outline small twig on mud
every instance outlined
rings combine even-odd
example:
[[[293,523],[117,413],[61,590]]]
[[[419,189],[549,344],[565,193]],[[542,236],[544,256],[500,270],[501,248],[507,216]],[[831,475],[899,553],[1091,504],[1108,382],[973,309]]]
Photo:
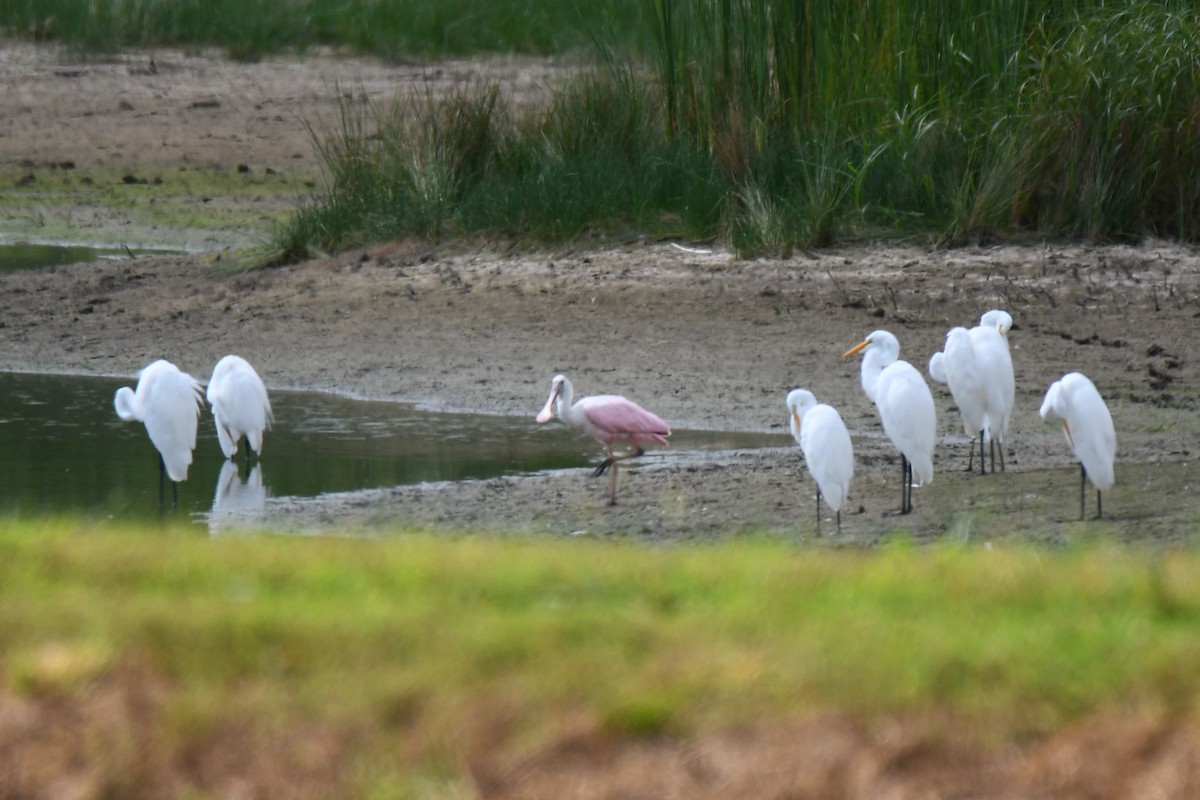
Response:
[[[889,282],[889,284],[885,284],[885,288],[891,300],[893,307],[893,312],[898,312],[898,305],[895,293],[892,287]]]
[[[836,289],[842,297],[843,303],[845,305],[849,305],[850,301],[848,296],[836,279],[830,270],[827,270],[827,274]]]

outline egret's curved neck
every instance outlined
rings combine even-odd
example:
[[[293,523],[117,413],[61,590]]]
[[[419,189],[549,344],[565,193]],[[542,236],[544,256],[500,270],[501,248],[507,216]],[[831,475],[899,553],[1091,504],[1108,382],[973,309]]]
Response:
[[[863,390],[870,400],[875,403],[879,376],[885,368],[895,361],[895,357],[875,348],[869,348],[863,357],[861,369],[861,381]]]
[[[135,394],[133,390],[128,387],[121,387],[116,394],[114,403],[116,412],[121,419],[128,422],[137,421],[142,421],[143,417],[140,399]]]

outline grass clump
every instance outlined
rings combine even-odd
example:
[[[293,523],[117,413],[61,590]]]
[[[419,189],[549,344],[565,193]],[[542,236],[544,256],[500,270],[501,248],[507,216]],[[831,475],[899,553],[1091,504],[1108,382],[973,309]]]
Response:
[[[1199,239],[1200,131],[1194,99],[1200,95],[1200,27],[1194,7],[1183,2],[1139,3],[1115,11],[1101,2],[1010,2],[976,14],[898,0],[864,6],[834,2],[660,0],[655,7],[653,60],[628,64],[604,50],[601,68],[561,88],[544,108],[512,110],[492,87],[379,115],[324,140],[329,186],[281,235],[282,250],[293,256],[394,235],[526,236],[538,241],[639,234],[725,239],[741,252],[813,246],[866,236],[919,236],[946,243],[1009,236]],[[472,169],[464,174],[454,161],[469,146]],[[457,154],[427,144],[432,141],[456,142]]]

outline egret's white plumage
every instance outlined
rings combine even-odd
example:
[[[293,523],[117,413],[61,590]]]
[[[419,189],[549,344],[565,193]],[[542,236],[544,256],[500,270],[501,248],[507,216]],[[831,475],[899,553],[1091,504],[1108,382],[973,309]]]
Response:
[[[862,351],[861,383],[865,394],[876,404],[885,434],[902,453],[905,476],[902,487],[902,514],[911,511],[911,488],[914,476],[921,485],[933,480],[932,456],[936,440],[936,409],[928,386],[917,369],[907,362],[899,360],[899,342],[893,334],[884,330],[876,330],[861,343],[845,353],[843,360]]]
[[[1098,512],[1100,516],[1100,493],[1111,488],[1115,481],[1114,464],[1117,443],[1115,431],[1109,410],[1092,381],[1080,372],[1071,372],[1049,386],[1039,412],[1045,421],[1061,423],[1067,440],[1073,452],[1080,462],[1083,473],[1097,489]],[[1081,476],[1081,519],[1084,514],[1083,495],[1083,480]]]
[[[1003,452],[1015,401],[1015,381],[1012,363],[1005,334],[1012,324],[1011,316],[1001,310],[993,310],[982,315],[979,325],[967,331],[959,326],[948,332],[944,351],[933,354],[928,365],[931,379],[948,385],[962,416],[966,434],[980,440],[981,459],[985,441],[999,441],[1003,468]]]
[[[1013,320],[1010,314],[1000,309],[992,309],[982,315],[979,322],[979,326],[995,329],[1006,339],[1009,330],[1012,328]]]
[[[572,383],[561,373],[552,379],[551,391],[543,408],[536,418],[537,423],[546,423],[556,415],[569,425],[581,430],[606,447],[607,457],[595,470],[594,476],[600,476],[611,467],[610,482],[610,504],[615,504],[617,462],[642,455],[644,445],[667,445],[670,427],[656,415],[634,402],[618,395],[596,395],[574,400]],[[613,445],[618,442],[625,443],[636,449],[622,455],[613,455]]]
[[[245,359],[236,355],[227,355],[217,362],[207,386],[207,400],[211,405],[220,446],[226,458],[231,458],[236,454],[242,435],[246,437],[249,446],[257,455],[261,455],[264,431],[273,423],[273,415],[266,388],[257,372]]]
[[[976,364],[982,379],[985,398],[986,416],[986,428],[990,437],[1000,442],[1002,455],[1015,403],[1015,376],[1008,344],[1004,335],[1005,328],[982,324],[970,330]],[[988,312],[1003,314],[1007,317],[1003,312]]]
[[[794,389],[788,395],[786,400],[790,416],[790,427],[792,435],[800,446],[809,470],[818,488],[818,505],[821,497],[835,511],[840,531],[840,509],[847,494],[853,474],[853,450],[850,436],[842,419],[836,409],[826,404],[818,404],[813,394],[805,389]],[[820,515],[818,506],[818,530],[820,525]]]
[[[969,436],[978,437],[986,428],[988,423],[984,377],[977,360],[971,334],[965,327],[955,327],[948,332],[942,355],[944,359],[942,363],[947,384],[963,419],[964,430]]]
[[[136,390],[125,387],[118,389],[114,398],[114,407],[121,420],[143,422],[152,443],[161,455],[162,464],[171,480],[175,482],[186,480],[196,442],[198,420],[202,406],[202,388],[198,381],[168,361],[158,360],[140,370]]]

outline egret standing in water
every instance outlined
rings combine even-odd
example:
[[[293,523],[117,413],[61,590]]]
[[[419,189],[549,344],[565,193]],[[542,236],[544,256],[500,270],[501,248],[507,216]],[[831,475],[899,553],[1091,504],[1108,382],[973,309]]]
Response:
[[[227,355],[217,362],[207,386],[207,400],[211,405],[220,446],[226,458],[230,460],[236,453],[244,435],[247,445],[245,456],[248,464],[251,450],[261,457],[264,431],[273,423],[273,416],[266,388],[258,374],[246,360],[236,355]]]
[[[862,352],[861,383],[865,393],[876,405],[885,433],[902,454],[902,500],[900,514],[912,512],[911,492],[915,479],[922,485],[933,479],[932,456],[936,440],[936,409],[928,386],[917,369],[907,362],[898,360],[900,347],[897,338],[887,330],[877,330],[842,356],[843,360]]]
[[[813,393],[804,389],[794,389],[788,394],[786,402],[789,410],[791,434],[803,451],[805,462],[817,485],[817,529],[819,535],[821,522],[820,503],[823,496],[827,504],[836,512],[837,530],[840,534],[840,508],[846,496],[853,473],[853,450],[850,437],[841,417],[832,406],[817,403]]]
[[[606,447],[607,456],[594,471],[593,476],[598,477],[610,469],[610,505],[616,505],[617,462],[644,455],[643,446],[653,444],[666,445],[670,430],[665,422],[639,405],[621,396],[611,395],[588,396],[574,402],[572,383],[562,374],[553,377],[550,394],[543,409],[536,417],[537,423],[546,423],[556,415],[567,424],[584,432]],[[613,445],[619,442],[626,443],[635,449],[621,455],[614,455]]]
[[[143,422],[151,441],[159,453],[159,498],[161,507],[164,497],[164,472],[171,478],[174,505],[178,502],[177,483],[186,480],[196,442],[198,420],[202,406],[202,387],[198,381],[168,361],[158,360],[140,370],[136,391],[127,387],[118,388],[114,398],[114,406],[117,414],[122,420]]]
[[[1048,422],[1060,421],[1067,440],[1073,452],[1080,462],[1081,473],[1080,490],[1080,520],[1085,518],[1086,479],[1090,479],[1097,491],[1097,520],[1102,516],[1101,493],[1111,488],[1115,481],[1114,462],[1116,447],[1116,435],[1109,410],[1092,381],[1078,371],[1065,375],[1049,387],[1040,410],[1041,417]]]

